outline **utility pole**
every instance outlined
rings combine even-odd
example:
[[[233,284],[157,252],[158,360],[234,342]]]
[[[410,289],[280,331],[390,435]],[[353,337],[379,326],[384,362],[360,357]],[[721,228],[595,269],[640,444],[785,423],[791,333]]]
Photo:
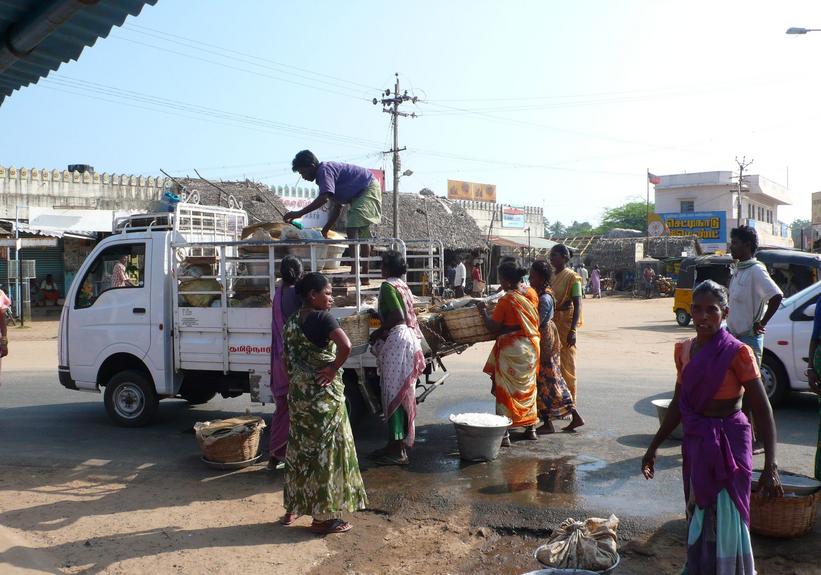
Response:
[[[372,100],[374,105],[381,103],[383,107],[383,112],[390,114],[393,132],[393,148],[384,153],[393,153],[393,237],[399,239],[398,213],[399,181],[400,177],[401,163],[399,152],[407,148],[399,148],[398,131],[398,120],[400,116],[415,118],[417,114],[398,111],[400,104],[410,101],[415,104],[419,98],[409,96],[407,92],[400,93],[399,77],[397,72],[393,96],[390,89],[385,90],[382,98]]]
[[[742,206],[741,196],[742,194],[742,186],[744,170],[753,163],[752,158],[748,163],[746,160],[746,155],[740,161],[736,156],[735,160],[739,169],[739,173],[737,187],[737,218],[736,227],[741,226]]]

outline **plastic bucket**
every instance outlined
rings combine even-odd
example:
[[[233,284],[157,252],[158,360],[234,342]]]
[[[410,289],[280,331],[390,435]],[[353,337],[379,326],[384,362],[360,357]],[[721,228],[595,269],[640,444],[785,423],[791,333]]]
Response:
[[[497,458],[501,445],[501,441],[512,422],[508,419],[508,425],[495,427],[475,426],[455,422],[452,414],[450,418],[456,429],[457,441],[461,459],[468,461],[491,461]]]
[[[657,414],[660,424],[663,422],[672,399],[658,399],[650,401],[656,408]],[[682,440],[684,435],[682,427],[680,423],[670,434],[669,438],[677,440]]]

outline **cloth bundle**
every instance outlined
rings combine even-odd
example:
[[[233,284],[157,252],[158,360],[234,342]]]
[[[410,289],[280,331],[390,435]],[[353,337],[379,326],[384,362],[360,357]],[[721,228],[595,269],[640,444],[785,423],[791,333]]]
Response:
[[[607,519],[590,518],[583,522],[569,518],[564,521],[545,545],[540,548],[536,558],[544,565],[556,568],[584,569],[594,571],[603,571],[613,566],[618,558],[616,532],[620,521],[614,514]]]

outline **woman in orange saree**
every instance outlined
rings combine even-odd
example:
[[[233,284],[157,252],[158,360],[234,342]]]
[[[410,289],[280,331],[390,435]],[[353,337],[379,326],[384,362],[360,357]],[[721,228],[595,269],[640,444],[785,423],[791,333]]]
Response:
[[[538,422],[537,399],[537,376],[539,361],[539,325],[538,298],[535,291],[522,285],[522,279],[528,272],[512,262],[505,262],[499,266],[499,275],[502,287],[506,293],[499,301],[491,317],[482,301],[477,305],[489,330],[498,336],[483,371],[490,375],[492,383],[491,391],[496,400],[496,414],[511,418],[513,427],[526,427],[526,439],[537,440],[536,426]],[[502,446],[510,446],[509,433],[502,439]]]

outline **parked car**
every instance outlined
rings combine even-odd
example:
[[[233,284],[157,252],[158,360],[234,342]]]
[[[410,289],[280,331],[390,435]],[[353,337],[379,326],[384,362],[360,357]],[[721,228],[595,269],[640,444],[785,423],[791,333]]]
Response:
[[[803,391],[809,389],[805,372],[808,365],[808,350],[816,304],[821,292],[821,281],[783,300],[778,310],[767,325],[761,373],[763,382],[771,403],[774,407],[783,402],[791,391]]]

